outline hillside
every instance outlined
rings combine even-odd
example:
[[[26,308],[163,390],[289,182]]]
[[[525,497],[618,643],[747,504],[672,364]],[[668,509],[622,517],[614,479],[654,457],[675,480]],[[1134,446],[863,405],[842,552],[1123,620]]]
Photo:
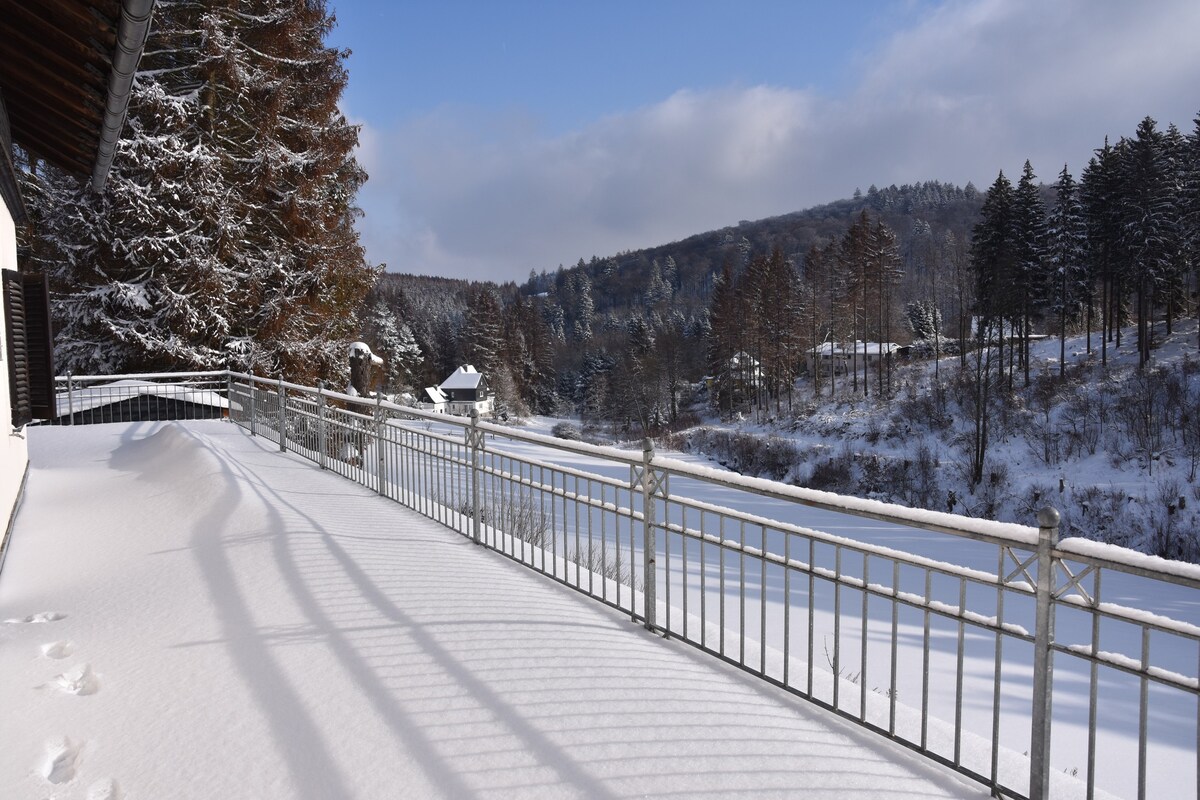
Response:
[[[689,307],[708,302],[713,279],[727,259],[742,267],[748,254],[764,254],[778,249],[798,267],[802,265],[805,253],[813,246],[822,246],[843,236],[849,222],[864,211],[888,225],[896,234],[909,285],[915,287],[924,277],[924,266],[911,245],[915,232],[928,231],[935,235],[951,233],[961,242],[968,241],[983,198],[973,185],[960,187],[934,180],[879,189],[873,186],[865,193],[855,190],[855,196],[803,210],[693,235],[677,242],[588,259],[554,273],[534,275],[520,288],[524,294],[561,293],[577,274],[585,275],[592,282],[596,314],[640,306],[655,263],[663,270],[669,258],[674,262],[676,299]]]
[[[937,381],[931,358],[900,367],[893,376],[898,388],[893,399],[865,399],[842,396],[814,400],[807,380],[798,381],[798,394],[810,397],[805,408],[794,416],[720,423],[717,419],[667,437],[666,442],[680,450],[703,453],[733,470],[841,493],[1032,525],[1040,507],[1053,504],[1063,515],[1063,536],[1079,536],[1191,562],[1200,560],[1200,354],[1195,319],[1175,324],[1171,335],[1159,324],[1152,367],[1140,372],[1131,330],[1126,332],[1125,346],[1109,349],[1108,367],[1100,365],[1099,338],[1093,334],[1090,356],[1084,334],[1068,338],[1065,378],[1059,379],[1059,341],[1043,340],[1032,346],[1033,378],[1028,389],[1018,384],[996,408],[983,481],[972,491],[969,479],[972,410],[954,401],[951,385],[962,378],[957,357],[942,358]]]

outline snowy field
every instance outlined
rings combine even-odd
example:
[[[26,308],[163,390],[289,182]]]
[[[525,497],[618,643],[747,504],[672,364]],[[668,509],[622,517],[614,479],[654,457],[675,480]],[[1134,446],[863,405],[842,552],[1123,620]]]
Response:
[[[707,502],[987,572],[996,570],[996,548],[966,539],[809,508],[675,475],[671,481],[671,494],[704,498]],[[1150,685],[1146,699],[1149,797],[1196,797],[1197,706],[1194,699]],[[1137,796],[1139,682],[1115,669],[1103,668],[1099,671],[1096,749],[1097,785],[1120,796]],[[935,626],[927,689],[923,684],[921,617],[901,614],[898,694],[901,706],[917,707],[926,696],[933,715],[943,720],[955,719],[956,664],[953,625]],[[1085,662],[1059,654],[1056,659],[1055,730],[1051,763],[1057,774],[1084,776],[1088,760],[1089,684]],[[1105,572],[1104,599],[1169,617],[1191,626],[1200,625],[1200,598],[1193,589],[1109,571]],[[1027,752],[1032,674],[1032,649],[1010,644],[1003,652],[1004,681],[1000,695],[1002,722],[998,738],[1009,754]],[[871,606],[870,643],[867,662],[857,660],[855,644],[862,636],[850,601],[842,612],[843,670],[871,688],[887,682],[889,650],[886,645],[890,606]],[[964,730],[985,733],[992,725],[991,701],[997,680],[991,640],[967,633],[963,715]],[[620,478],[628,467],[498,437],[488,442],[488,448]],[[1185,675],[1195,675],[1197,651],[1193,640],[1155,635],[1152,640],[1155,662]],[[1121,623],[1103,624],[1099,638],[1104,650],[1135,661],[1142,653],[1141,628]],[[828,670],[828,647],[835,641],[835,615],[828,596],[814,600],[815,669]],[[1089,617],[1060,611],[1059,642],[1082,647],[1090,635]],[[769,630],[782,629],[785,610],[777,587],[768,593],[764,618]],[[745,630],[751,643],[758,639],[758,606],[752,599]],[[676,574],[674,583],[674,630],[680,629],[679,599],[686,593]],[[968,749],[963,761],[986,773],[986,756]],[[792,613],[793,641],[804,642],[804,616]],[[557,420],[533,419],[523,430],[546,433]],[[701,589],[693,572],[687,585],[694,615]],[[988,616],[996,613],[986,596],[973,598],[973,609]],[[695,466],[714,466],[698,457],[667,452],[670,457]],[[1108,551],[1113,559],[1139,561],[1139,555],[1118,548]],[[716,556],[709,554],[708,595],[714,593]],[[957,603],[954,583],[939,599],[952,606]],[[801,677],[808,665],[793,663],[792,675]],[[1176,567],[1193,575],[1198,571],[1190,564]],[[1063,547],[1093,546],[1074,539]],[[750,592],[758,592],[751,569]],[[802,597],[792,605],[803,609]]]
[[[983,791],[883,738],[856,728],[684,645],[648,634],[621,615],[470,543],[467,539],[222,422],[192,422],[31,429],[31,472],[0,588],[0,798],[203,798],[787,796],[822,797],[984,797]]]

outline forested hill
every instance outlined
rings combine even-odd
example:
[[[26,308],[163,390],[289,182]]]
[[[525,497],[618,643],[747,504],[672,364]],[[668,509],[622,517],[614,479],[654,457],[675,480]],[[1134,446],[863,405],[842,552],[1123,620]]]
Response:
[[[983,198],[975,187],[930,181],[855,192],[853,197],[797,212],[698,234],[670,244],[584,260],[553,272],[534,273],[521,286],[386,272],[367,300],[361,315],[364,337],[389,359],[389,389],[436,384],[459,364],[497,361],[508,369],[497,370],[502,396],[511,405],[544,412],[580,413],[596,373],[608,373],[626,347],[632,320],[658,317],[652,336],[666,345],[661,318],[669,305],[673,334],[694,344],[677,360],[680,381],[696,381],[705,372],[704,355],[714,280],[726,263],[738,274],[755,258],[777,250],[799,271],[809,248],[836,242],[863,212],[895,231],[903,275],[896,299],[906,302],[926,297],[932,263],[946,255],[946,244],[962,259]],[[941,242],[933,249],[916,243]]]
[[[520,290],[527,295],[563,293],[577,273],[585,273],[591,283],[596,313],[642,306],[657,261],[660,279],[674,268],[675,302],[689,308],[707,304],[713,279],[727,259],[737,268],[744,266],[752,255],[769,253],[776,249],[799,268],[810,246],[821,246],[842,236],[850,223],[864,210],[894,230],[903,259],[914,261],[913,235],[952,233],[959,243],[968,242],[984,196],[969,182],[965,188],[937,181],[879,188],[872,186],[864,193],[856,189],[853,197],[758,221],[740,221],[738,225],[698,234],[673,243],[603,257],[594,255],[569,268],[532,275]],[[923,275],[919,265],[906,264],[914,281]]]

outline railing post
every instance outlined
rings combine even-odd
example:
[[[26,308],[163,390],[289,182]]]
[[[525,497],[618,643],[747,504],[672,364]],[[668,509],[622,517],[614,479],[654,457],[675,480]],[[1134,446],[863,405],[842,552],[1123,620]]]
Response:
[[[1038,513],[1039,537],[1037,547],[1036,622],[1034,657],[1032,722],[1030,753],[1030,779],[1029,794],[1030,800],[1047,800],[1050,796],[1049,784],[1050,774],[1049,758],[1051,745],[1052,709],[1054,620],[1053,600],[1056,568],[1053,561],[1053,551],[1058,541],[1060,514],[1055,508],[1047,506]]]
[[[376,459],[377,494],[385,495],[384,482],[384,460],[383,437],[384,424],[382,404],[382,392],[376,392],[375,422],[374,431]]]
[[[325,397],[323,391],[324,382],[318,379],[317,384],[318,403],[317,410],[317,432],[318,464],[322,470],[327,469],[326,454]]]
[[[68,424],[73,426],[74,422],[73,418],[74,398],[74,384],[72,375],[68,373]]]
[[[278,381],[279,421],[279,442],[280,452],[286,452],[286,394],[282,375],[280,375]]]
[[[256,436],[256,407],[255,386],[252,372],[248,383],[250,424],[250,436]],[[230,373],[230,385],[229,396],[232,400],[232,376]]]
[[[656,623],[656,570],[655,503],[656,483],[652,465],[654,454],[654,445],[652,440],[648,437],[643,440],[643,458],[641,482],[643,505],[643,568],[644,625],[647,630],[654,630]]]
[[[477,544],[481,544],[481,535],[482,511],[480,503],[480,479],[481,457],[484,444],[482,434],[478,427],[479,414],[477,409],[472,409],[470,416],[470,428],[467,433],[467,441],[470,454],[471,470],[472,518],[472,539]]]

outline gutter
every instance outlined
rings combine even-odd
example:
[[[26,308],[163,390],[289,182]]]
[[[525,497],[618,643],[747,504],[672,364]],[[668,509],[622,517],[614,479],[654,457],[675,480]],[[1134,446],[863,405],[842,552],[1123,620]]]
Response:
[[[154,0],[122,0],[116,47],[109,76],[107,97],[91,184],[92,190],[98,193],[103,189],[116,152],[116,146],[125,122],[134,76],[148,36]]]

